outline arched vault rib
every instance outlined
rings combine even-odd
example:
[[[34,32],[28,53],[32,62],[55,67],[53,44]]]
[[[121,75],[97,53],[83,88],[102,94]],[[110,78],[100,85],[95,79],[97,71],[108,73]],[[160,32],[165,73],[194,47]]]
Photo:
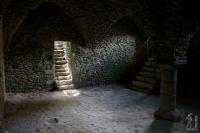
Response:
[[[140,29],[144,32],[146,37],[153,33],[152,20],[148,14],[148,8],[144,8],[144,4],[137,0],[132,1],[134,2],[128,0],[121,2],[119,0],[99,1],[93,2],[95,1],[90,1],[90,0],[83,4],[81,1],[76,3],[77,2],[71,1],[60,1],[52,0],[49,2],[51,2],[57,5],[64,12],[73,17],[80,17],[77,19],[81,19],[82,16],[87,14],[88,12],[91,18],[94,14],[97,18],[97,19],[94,25],[98,25],[96,26],[99,27],[105,28],[105,32],[110,27],[112,27],[113,23],[117,22],[120,19],[128,15],[129,17],[130,15],[134,18],[135,22]],[[29,0],[25,1],[13,0],[8,5],[5,12],[5,20],[7,25],[5,26],[6,39],[8,43],[10,43],[13,37],[23,22],[25,20],[26,20],[28,14],[30,10],[33,10],[43,3],[47,1],[45,0],[33,1]],[[90,7],[93,6],[96,5],[102,9],[98,10],[94,7]],[[15,15],[8,16],[10,15],[10,13]],[[100,23],[104,23],[105,22],[104,26]],[[85,32],[85,31],[81,29],[80,31]],[[77,12],[72,11],[75,9]],[[84,12],[84,14],[80,14],[80,13]],[[90,11],[90,10],[94,10],[95,11]],[[15,10],[11,9],[14,8]],[[17,12],[14,11],[17,10]],[[115,12],[117,13],[112,13]],[[78,20],[81,21],[83,20]]]

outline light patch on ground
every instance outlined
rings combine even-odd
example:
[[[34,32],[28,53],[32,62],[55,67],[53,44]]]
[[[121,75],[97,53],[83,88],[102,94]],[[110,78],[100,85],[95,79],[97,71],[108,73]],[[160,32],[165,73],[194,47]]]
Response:
[[[71,91],[39,92],[35,93],[9,93],[6,104],[6,117],[4,123],[0,129],[0,132],[19,133],[187,133],[185,130],[185,122],[174,123],[160,120],[154,120],[153,113],[159,106],[159,96],[151,96],[130,90],[122,86],[112,85],[105,85],[107,86],[90,87],[80,88],[80,95],[76,96],[79,92],[75,90]],[[189,112],[194,111],[182,105],[179,109],[186,114]]]

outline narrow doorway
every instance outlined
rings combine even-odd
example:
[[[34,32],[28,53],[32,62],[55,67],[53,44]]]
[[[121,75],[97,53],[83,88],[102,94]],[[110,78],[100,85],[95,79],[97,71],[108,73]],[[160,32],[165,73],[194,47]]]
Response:
[[[57,89],[59,90],[63,90],[72,89],[74,88],[72,75],[71,66],[71,42],[67,41],[54,41],[54,53],[55,71],[55,75],[54,77]]]

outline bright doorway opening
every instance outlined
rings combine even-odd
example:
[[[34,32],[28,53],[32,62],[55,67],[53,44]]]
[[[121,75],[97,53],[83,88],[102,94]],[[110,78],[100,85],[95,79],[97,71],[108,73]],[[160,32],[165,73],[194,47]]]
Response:
[[[71,68],[71,54],[72,56],[71,47],[71,42],[67,41],[55,41],[54,44],[54,54],[55,70],[55,74],[54,78],[56,85],[57,89],[60,90],[69,90],[74,88],[73,81],[72,73]]]

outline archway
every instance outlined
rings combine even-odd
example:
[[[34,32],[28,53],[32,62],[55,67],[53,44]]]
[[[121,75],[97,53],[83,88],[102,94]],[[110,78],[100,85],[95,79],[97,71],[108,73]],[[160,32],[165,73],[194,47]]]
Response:
[[[9,47],[5,52],[5,57],[6,61],[5,65],[7,66],[5,71],[6,73],[6,83],[7,91],[23,91],[39,90],[43,90],[42,88],[46,88],[44,90],[48,90],[52,88],[54,84],[54,59],[53,61],[54,56],[53,52],[55,47],[53,46],[54,40],[68,40],[71,42],[76,43],[76,41],[81,39],[79,31],[71,17],[67,16],[56,4],[52,3],[43,3],[36,9],[29,12],[27,19],[23,22],[14,36]]]
[[[70,89],[74,88],[73,83],[72,71],[71,66],[72,57],[71,42],[69,41],[54,41],[54,57],[55,73],[55,77],[54,77],[56,84],[57,89],[60,90]]]

